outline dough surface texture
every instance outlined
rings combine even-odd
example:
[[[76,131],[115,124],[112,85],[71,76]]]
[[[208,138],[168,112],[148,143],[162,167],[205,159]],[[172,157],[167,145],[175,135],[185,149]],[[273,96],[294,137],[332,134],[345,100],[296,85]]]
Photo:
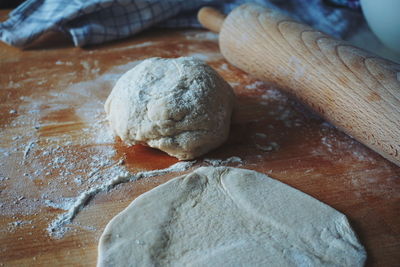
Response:
[[[124,74],[117,82],[105,104],[105,109],[112,129],[123,141],[129,144],[145,144],[163,151],[182,160],[192,159],[206,153],[222,144],[227,138],[229,133],[231,116],[234,100],[234,93],[229,84],[215,71],[209,66],[200,60],[188,57],[182,57],[173,59],[153,58],[147,59]]]
[[[136,198],[127,208],[110,221],[100,239],[99,246],[98,266],[322,266],[362,266],[366,258],[365,250],[358,241],[345,216],[332,208],[297,190],[258,172],[242,169],[226,167],[201,167],[191,173],[173,179]]]

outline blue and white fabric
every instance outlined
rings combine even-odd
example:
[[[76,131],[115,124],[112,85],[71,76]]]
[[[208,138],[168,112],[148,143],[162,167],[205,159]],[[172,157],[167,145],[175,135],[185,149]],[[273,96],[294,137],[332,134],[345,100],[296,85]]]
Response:
[[[342,38],[359,20],[358,14],[350,9],[332,7],[322,0],[255,0],[251,1],[239,0],[27,0],[9,14],[9,19],[0,24],[0,40],[17,47],[25,47],[44,33],[51,31],[61,31],[71,36],[75,46],[82,46],[102,43],[127,37],[153,26],[162,27],[201,27],[196,18],[196,13],[200,7],[207,5],[219,8],[222,12],[227,13],[237,6],[246,2],[253,2],[270,7],[277,8],[329,34]],[[335,2],[354,2],[354,0],[329,0]]]

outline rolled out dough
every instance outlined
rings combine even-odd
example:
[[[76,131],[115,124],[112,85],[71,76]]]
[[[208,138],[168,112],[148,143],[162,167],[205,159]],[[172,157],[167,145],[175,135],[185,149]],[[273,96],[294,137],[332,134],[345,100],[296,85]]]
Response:
[[[189,174],[178,177],[138,197],[122,212],[110,221],[100,239],[99,247],[98,266],[362,266],[366,258],[365,250],[358,241],[345,216],[332,208],[297,190],[257,172],[243,169],[224,167],[202,167]]]

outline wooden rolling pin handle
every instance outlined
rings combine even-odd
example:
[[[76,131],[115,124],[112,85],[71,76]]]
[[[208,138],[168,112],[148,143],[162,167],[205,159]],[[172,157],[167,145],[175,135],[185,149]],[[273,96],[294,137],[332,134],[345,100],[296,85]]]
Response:
[[[245,4],[233,10],[223,22],[220,14],[216,11],[209,8],[201,10],[200,22],[214,31],[220,30],[219,43],[221,52],[230,63],[261,80],[272,82],[297,97],[337,127],[394,163],[400,166],[400,65],[367,52],[344,41],[338,40],[273,10],[256,5]]]
[[[213,8],[209,7],[204,7],[199,10],[199,11],[197,16],[200,23],[206,28],[216,33],[219,33],[222,27],[222,25],[226,17],[226,16],[221,13],[217,10]]]

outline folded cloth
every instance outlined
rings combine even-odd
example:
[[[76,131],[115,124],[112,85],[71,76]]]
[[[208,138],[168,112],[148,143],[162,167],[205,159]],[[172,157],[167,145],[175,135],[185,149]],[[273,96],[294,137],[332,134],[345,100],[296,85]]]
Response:
[[[165,27],[201,27],[196,18],[196,12],[201,6],[210,5],[215,7],[226,13],[241,4],[251,2],[279,9],[319,29],[337,37],[342,37],[348,33],[360,19],[355,12],[345,8],[335,8],[325,4],[324,0],[255,0],[251,1],[239,0],[193,0],[189,1],[179,0],[28,0],[9,14],[9,19],[0,24],[0,40],[14,46],[23,48],[43,34],[52,30],[61,31],[70,35],[75,46],[83,46],[93,44],[98,44],[113,40],[124,38],[135,34],[152,26]],[[329,0],[342,2],[347,1],[354,2],[354,0]]]

